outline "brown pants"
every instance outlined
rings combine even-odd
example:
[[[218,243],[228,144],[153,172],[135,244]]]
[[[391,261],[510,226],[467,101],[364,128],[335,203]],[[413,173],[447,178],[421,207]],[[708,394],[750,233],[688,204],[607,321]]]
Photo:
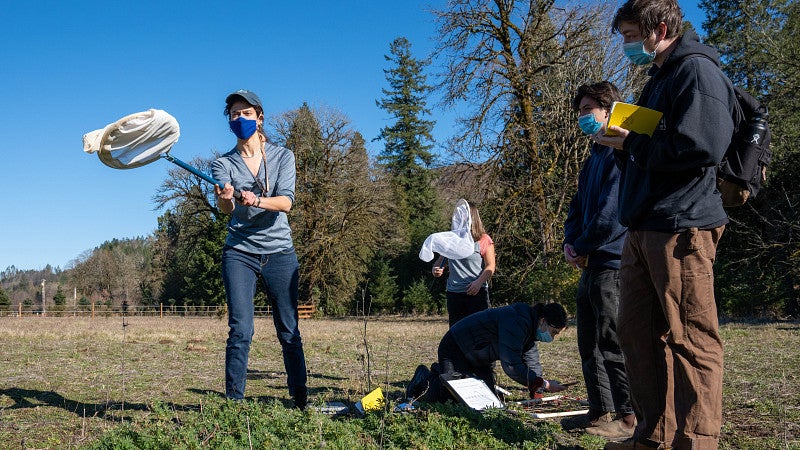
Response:
[[[718,330],[718,320],[713,287],[713,267],[718,242],[725,226],[710,230],[691,229],[678,234],[649,231],[629,231],[623,249],[620,273],[620,300],[618,314],[618,338],[624,354],[638,425],[635,434],[637,441],[662,448],[689,449],[717,449],[722,420],[723,346]]]

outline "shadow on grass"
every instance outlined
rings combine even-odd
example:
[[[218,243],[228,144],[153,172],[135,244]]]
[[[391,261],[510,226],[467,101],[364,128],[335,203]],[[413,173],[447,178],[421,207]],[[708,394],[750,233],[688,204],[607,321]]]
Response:
[[[33,409],[43,406],[61,408],[80,417],[98,417],[110,420],[129,420],[129,417],[119,415],[125,411],[147,411],[151,409],[148,405],[140,403],[121,402],[111,401],[104,403],[86,403],[69,399],[56,392],[16,388],[0,389],[0,397],[4,396],[13,400],[14,404],[1,408],[6,410],[21,409]],[[183,408],[190,409],[197,409],[193,406]]]
[[[247,379],[250,380],[277,379],[283,378],[285,379],[287,375],[286,372],[280,371],[264,371],[248,369],[247,372]],[[350,379],[346,377],[326,375],[315,373],[308,373],[307,376],[310,379],[314,379],[336,381],[342,381]]]
[[[191,393],[196,394],[203,396],[208,396],[206,395],[214,396],[222,398],[224,398],[224,393],[219,391],[208,389],[204,389],[190,388],[186,391]]]
[[[261,403],[269,403],[273,401],[278,401],[288,408],[293,408],[293,401],[289,398],[287,393],[286,397],[278,395],[279,396],[265,395],[251,396],[245,395],[245,400],[249,401],[253,401]],[[218,390],[190,388],[186,390],[188,392],[202,396],[212,396],[221,398],[225,398],[225,393]],[[325,387],[316,387],[308,386],[308,397],[311,404],[314,400],[315,396],[322,394],[331,392],[331,388]],[[284,393],[288,388],[284,385],[280,386],[276,386],[275,388],[282,388]],[[267,377],[270,378],[281,378],[279,377]],[[346,401],[347,400],[339,399],[338,400]],[[250,379],[250,375],[248,375],[248,379]]]

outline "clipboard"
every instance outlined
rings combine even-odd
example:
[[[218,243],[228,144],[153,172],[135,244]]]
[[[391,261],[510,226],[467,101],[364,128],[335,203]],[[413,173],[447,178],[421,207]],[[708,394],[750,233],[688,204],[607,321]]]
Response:
[[[504,404],[486,384],[484,381],[478,378],[470,377],[461,379],[443,380],[445,385],[454,397],[471,408],[480,411],[491,408],[505,408]]]
[[[486,384],[483,380],[473,377],[459,379],[443,380],[446,387],[456,399],[475,410],[480,411],[492,408],[501,409],[506,409],[506,406]],[[534,418],[543,419],[579,415],[588,413],[588,402],[581,401],[573,400],[579,408],[566,411],[554,411],[550,412],[530,410],[529,414]],[[553,402],[558,402],[569,398],[561,395],[553,395],[547,397],[511,403],[522,406],[544,405]]]
[[[617,126],[641,134],[645,134],[652,137],[653,133],[658,125],[663,115],[662,112],[641,106],[622,102],[614,102],[611,108],[605,135],[612,136],[618,135],[614,132],[607,129],[611,126]]]

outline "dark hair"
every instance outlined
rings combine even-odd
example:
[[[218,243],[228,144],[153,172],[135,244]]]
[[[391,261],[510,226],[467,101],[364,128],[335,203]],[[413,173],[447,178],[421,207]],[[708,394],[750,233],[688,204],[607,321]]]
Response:
[[[534,307],[539,319],[544,318],[548,325],[554,328],[560,329],[566,327],[567,321],[567,315],[566,311],[562,305],[558,303],[549,303],[545,304],[541,303],[536,303]]]
[[[572,107],[574,111],[579,111],[580,107],[580,103],[583,98],[587,96],[593,99],[604,109],[609,110],[614,102],[622,101],[621,95],[617,87],[612,83],[608,81],[601,81],[601,82],[590,84],[584,84],[579,87],[572,101]]]
[[[619,32],[619,26],[622,21],[638,24],[641,33],[643,37],[649,36],[661,22],[665,23],[667,30],[666,38],[671,38],[679,35],[682,29],[682,12],[676,0],[629,0],[618,9],[612,22],[612,31]]]
[[[233,102],[229,104],[227,102],[224,111],[224,115],[228,118],[230,119],[231,107],[233,103]],[[250,105],[256,110],[257,116],[263,116],[263,108],[258,105],[254,105]],[[238,97],[238,100],[242,101],[248,104],[249,104],[251,104],[244,99],[245,98]]]

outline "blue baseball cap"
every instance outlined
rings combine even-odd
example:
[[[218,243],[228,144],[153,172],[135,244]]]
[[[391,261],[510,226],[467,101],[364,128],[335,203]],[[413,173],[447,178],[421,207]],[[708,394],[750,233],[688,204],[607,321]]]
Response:
[[[258,96],[254,93],[250,91],[242,89],[243,90],[238,90],[230,94],[226,97],[226,105],[229,107],[238,97],[242,99],[251,105],[260,107],[263,111],[263,106]]]

